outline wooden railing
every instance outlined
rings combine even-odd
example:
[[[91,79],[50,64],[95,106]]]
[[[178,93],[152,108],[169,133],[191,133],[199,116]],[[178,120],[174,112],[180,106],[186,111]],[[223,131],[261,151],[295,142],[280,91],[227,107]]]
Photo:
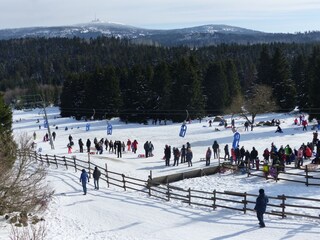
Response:
[[[278,171],[278,176],[274,179],[277,181],[281,180],[283,181],[287,181],[305,184],[307,186],[320,186],[320,169],[316,168],[310,168],[310,165],[306,165],[298,169],[294,167],[287,165],[285,165],[283,170]],[[248,176],[252,176],[266,178],[265,176],[263,171],[260,166],[260,170],[252,169],[246,169]],[[269,175],[267,178],[271,179],[273,178]],[[293,170],[298,170],[298,173],[297,171],[293,172]],[[291,179],[290,176],[294,176]]]
[[[254,207],[257,195],[253,194],[227,191],[218,191],[214,190],[210,192],[193,189],[184,189],[173,185],[167,184],[155,183],[149,175],[148,180],[143,180],[126,176],[120,173],[109,171],[106,163],[102,173],[101,180],[106,182],[108,187],[113,186],[121,188],[125,191],[129,189],[146,193],[151,197],[158,198],[167,201],[179,201],[191,205],[195,205],[215,210],[219,208],[242,212],[245,214],[249,211],[254,211]],[[290,216],[296,216],[309,218],[320,219],[320,199],[307,198],[282,195],[276,196],[269,196],[269,201],[266,214],[279,216],[283,218]],[[95,165],[101,169],[101,167],[89,161],[80,160],[73,157],[69,157],[44,154],[44,155],[29,151],[25,152],[19,151],[17,154],[27,156],[33,160],[49,166],[53,165],[57,167],[62,166],[67,169],[71,168],[77,171],[83,169],[88,170],[90,178]],[[304,202],[299,204],[299,200]]]

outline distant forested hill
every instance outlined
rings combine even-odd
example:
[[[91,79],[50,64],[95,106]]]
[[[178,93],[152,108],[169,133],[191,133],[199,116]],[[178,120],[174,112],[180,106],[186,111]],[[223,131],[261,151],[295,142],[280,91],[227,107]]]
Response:
[[[60,104],[63,116],[90,117],[94,108],[98,118],[117,116],[129,121],[143,121],[149,118],[171,119],[178,121],[184,120],[187,109],[192,117],[202,117],[207,114],[220,113],[232,109],[240,96],[245,99],[253,99],[255,86],[266,85],[272,89],[274,99],[279,109],[288,110],[297,105],[303,108],[317,109],[318,105],[316,89],[319,89],[320,77],[320,53],[318,43],[277,43],[248,45],[232,44],[222,44],[214,46],[192,48],[186,47],[163,47],[132,43],[125,39],[99,37],[91,39],[71,38],[26,38],[0,41],[0,91],[5,92],[6,101],[18,103],[22,106],[27,106],[31,103],[22,102],[21,96],[43,93],[49,103]]]

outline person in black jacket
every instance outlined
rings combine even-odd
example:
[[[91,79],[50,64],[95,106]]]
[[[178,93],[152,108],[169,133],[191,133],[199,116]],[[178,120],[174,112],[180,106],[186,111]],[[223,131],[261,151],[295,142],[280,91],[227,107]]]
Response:
[[[87,152],[90,153],[91,142],[90,139],[87,139],[86,145],[87,147]]]
[[[185,157],[186,155],[186,149],[184,144],[181,149],[181,163],[185,163],[186,161]]]
[[[120,140],[118,140],[114,142],[114,147],[117,153],[117,157],[120,158],[122,158],[122,145]]]
[[[224,160],[229,160],[230,158],[229,150],[228,145],[227,143],[224,148],[225,156],[224,155]]]
[[[101,175],[101,173],[97,166],[96,166],[93,172],[94,183],[95,189],[99,190],[99,179]]]
[[[255,160],[256,160],[258,156],[258,151],[254,148],[256,147],[253,147],[251,152],[250,155],[250,161],[252,164],[252,168],[256,167],[255,166]]]
[[[260,189],[259,191],[259,195],[256,200],[256,204],[254,208],[255,212],[256,210],[258,221],[259,219],[259,224],[261,228],[265,227],[264,219],[263,218],[263,214],[265,213],[268,201],[268,197],[265,195],[264,190],[265,189]]]
[[[170,166],[171,151],[171,147],[167,145],[166,145],[164,150],[165,160],[165,164],[166,166]]]
[[[212,146],[214,154],[214,159],[219,158],[219,153],[218,155],[219,151],[219,145],[216,140],[215,140]]]
[[[149,144],[147,140],[144,145],[145,154],[145,158],[148,158],[149,152]]]
[[[244,160],[245,154],[245,150],[243,145],[240,150],[240,156],[241,160]]]
[[[81,153],[83,153],[83,145],[84,145],[81,138],[78,140],[78,141],[80,152]]]

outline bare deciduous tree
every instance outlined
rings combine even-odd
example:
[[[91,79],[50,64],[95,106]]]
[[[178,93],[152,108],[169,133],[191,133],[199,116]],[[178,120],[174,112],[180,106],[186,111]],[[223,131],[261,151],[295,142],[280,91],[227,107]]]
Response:
[[[26,134],[20,137],[19,146],[19,154],[17,154],[16,162],[14,163],[13,167],[8,169],[5,165],[0,163],[0,213],[21,212],[27,212],[42,210],[46,208],[48,203],[54,192],[45,183],[46,171],[44,167],[35,163],[29,156],[30,146],[31,141]],[[10,147],[9,145],[4,147]]]
[[[224,111],[226,115],[227,114],[232,114],[241,112],[242,106],[243,108],[244,101],[243,96],[240,94],[239,94],[232,98],[232,100],[231,105]]]
[[[255,119],[256,115],[260,113],[264,113],[274,111],[277,109],[277,104],[276,106],[275,100],[272,94],[272,88],[268,86],[264,85],[255,85],[253,89],[251,98],[245,101],[243,112],[241,115],[247,119],[250,124],[253,124]],[[251,115],[251,121],[248,117],[248,115]]]
[[[46,238],[47,234],[47,228],[45,224],[46,223],[43,223],[37,226],[33,225],[32,225],[28,227],[21,228],[11,225],[12,227],[11,229],[10,240],[30,240],[28,239],[37,240],[43,240]]]

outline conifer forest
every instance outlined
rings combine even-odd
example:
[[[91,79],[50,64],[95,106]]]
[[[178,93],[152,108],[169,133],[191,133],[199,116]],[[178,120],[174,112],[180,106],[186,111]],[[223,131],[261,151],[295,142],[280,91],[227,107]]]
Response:
[[[5,101],[17,108],[26,108],[35,107],[38,102],[24,96],[41,95],[47,104],[60,106],[62,117],[89,118],[101,119],[119,117],[124,121],[145,122],[149,119],[170,120],[177,122],[185,120],[187,111],[189,118],[202,118],[209,115],[241,112],[241,106],[256,100],[255,96],[260,85],[271,91],[271,100],[275,103],[277,111],[291,111],[297,106],[302,110],[309,112],[311,117],[320,117],[320,103],[318,99],[320,86],[320,43],[281,43],[245,45],[233,44],[223,44],[206,47],[166,47],[135,44],[125,39],[99,37],[94,39],[66,38],[33,38],[4,40],[0,41],[0,91],[3,92]]]

